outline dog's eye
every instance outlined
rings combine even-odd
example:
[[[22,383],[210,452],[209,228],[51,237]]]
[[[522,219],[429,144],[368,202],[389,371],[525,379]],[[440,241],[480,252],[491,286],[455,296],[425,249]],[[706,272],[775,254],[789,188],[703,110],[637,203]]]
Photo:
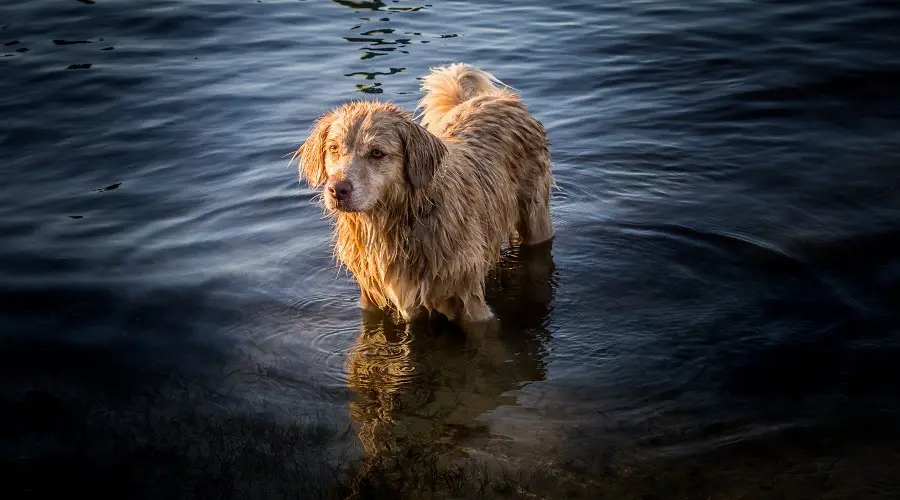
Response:
[[[333,144],[328,146],[328,151],[333,154],[336,154],[338,151],[338,146]]]
[[[369,152],[370,157],[375,159],[379,159],[385,156],[384,152],[378,149],[374,149]]]

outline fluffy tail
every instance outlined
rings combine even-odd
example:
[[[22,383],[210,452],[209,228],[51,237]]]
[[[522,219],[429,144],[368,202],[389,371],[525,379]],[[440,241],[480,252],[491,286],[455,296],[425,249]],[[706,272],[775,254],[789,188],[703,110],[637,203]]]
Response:
[[[431,130],[438,125],[449,112],[458,105],[477,96],[485,94],[503,92],[509,87],[501,82],[491,74],[465,63],[456,63],[446,66],[432,68],[429,74],[423,80],[421,88],[425,95],[419,101],[417,109],[421,109],[421,125]]]

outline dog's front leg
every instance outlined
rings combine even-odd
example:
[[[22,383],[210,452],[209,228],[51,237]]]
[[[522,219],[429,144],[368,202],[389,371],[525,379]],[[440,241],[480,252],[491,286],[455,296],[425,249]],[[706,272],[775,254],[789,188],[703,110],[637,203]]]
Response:
[[[379,307],[367,292],[363,288],[360,293],[360,298],[359,303],[361,308],[365,310],[372,309],[378,309]]]
[[[496,338],[500,330],[500,324],[499,320],[481,296],[472,296],[467,300],[460,301],[461,306],[461,310],[458,322],[466,334],[467,338],[472,341],[489,342]]]
[[[436,310],[452,321],[456,321],[462,323],[474,323],[483,322],[491,320],[494,316],[482,295],[469,295],[464,298],[458,297],[453,297],[437,305]]]
[[[402,319],[406,322],[410,324],[418,322],[424,319],[428,318],[427,312],[424,308],[420,307],[408,307],[410,308],[401,309],[398,311]]]
[[[474,295],[462,300],[462,308],[460,320],[467,323],[472,323],[487,322],[493,319],[494,315],[482,296],[476,296]]]

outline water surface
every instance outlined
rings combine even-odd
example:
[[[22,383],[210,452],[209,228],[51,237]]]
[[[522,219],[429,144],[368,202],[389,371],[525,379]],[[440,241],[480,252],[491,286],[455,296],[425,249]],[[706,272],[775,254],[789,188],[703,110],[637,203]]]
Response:
[[[891,498],[897,494],[900,273],[900,11],[892,2],[866,1],[594,2],[238,1],[30,0],[0,6],[0,173],[0,336],[3,468],[12,497],[36,496],[58,486],[150,498],[309,498],[334,493],[426,495],[652,498]],[[475,339],[444,323],[408,327],[358,309],[356,287],[331,259],[328,224],[288,160],[320,113],[350,98],[380,98],[414,109],[420,77],[432,66],[459,60],[480,66],[517,89],[548,130],[557,182],[552,211],[557,234],[551,245],[508,251],[487,289],[504,328],[494,337]]]

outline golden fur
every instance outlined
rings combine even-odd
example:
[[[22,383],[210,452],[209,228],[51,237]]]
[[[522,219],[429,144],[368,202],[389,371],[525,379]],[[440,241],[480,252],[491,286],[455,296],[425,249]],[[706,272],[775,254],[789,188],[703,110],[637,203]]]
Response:
[[[484,300],[485,277],[499,258],[503,243],[537,244],[553,237],[549,209],[552,179],[549,150],[544,127],[532,117],[517,94],[501,86],[492,75],[463,63],[433,69],[423,82],[422,125],[416,124],[410,115],[393,104],[375,101],[349,102],[320,117],[306,142],[299,148],[300,171],[312,188],[327,185],[323,197],[327,212],[335,216],[335,254],[353,274],[361,288],[362,307],[395,308],[407,319],[423,308],[460,321],[483,321],[493,316]]]

